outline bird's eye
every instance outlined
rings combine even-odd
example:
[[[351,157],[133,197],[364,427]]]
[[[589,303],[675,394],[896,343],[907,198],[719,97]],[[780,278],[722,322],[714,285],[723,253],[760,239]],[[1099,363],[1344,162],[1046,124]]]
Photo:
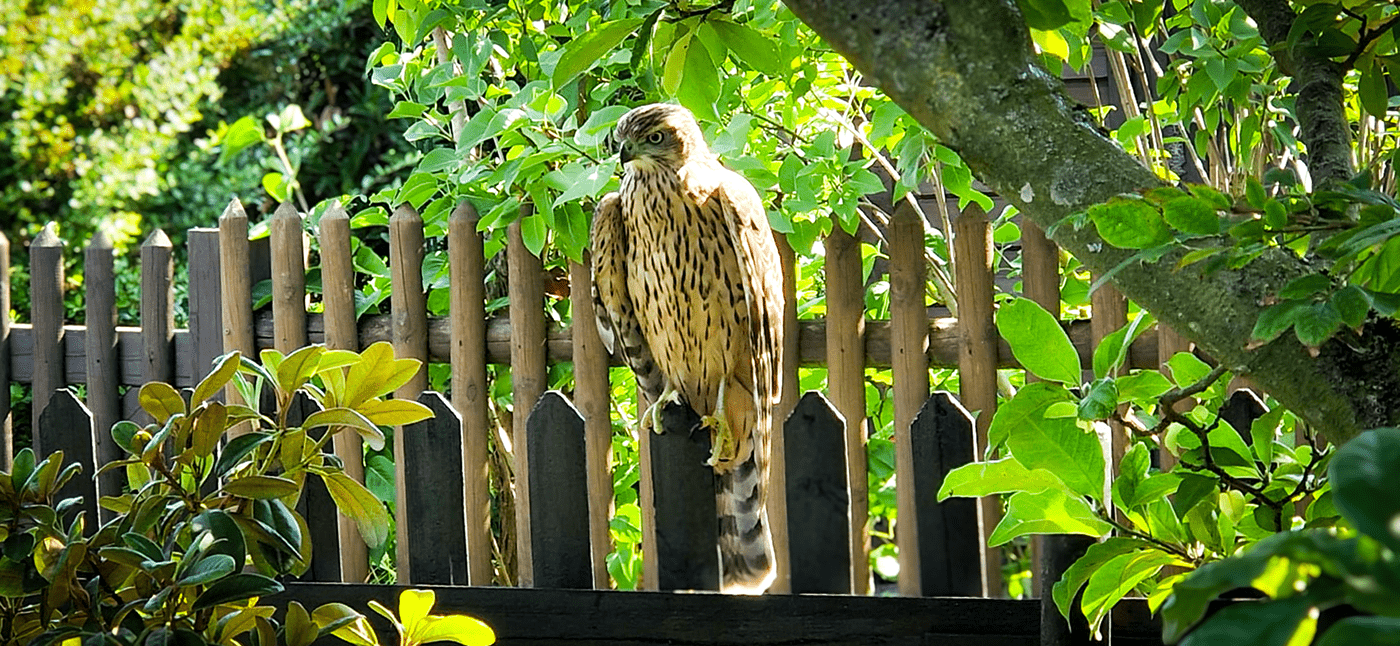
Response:
[[[647,137],[647,141],[652,144],[659,144],[663,141],[664,137],[663,133],[659,132],[654,132]]]

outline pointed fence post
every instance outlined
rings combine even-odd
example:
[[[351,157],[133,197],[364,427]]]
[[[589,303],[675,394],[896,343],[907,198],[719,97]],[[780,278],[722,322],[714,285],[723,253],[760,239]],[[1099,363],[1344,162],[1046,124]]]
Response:
[[[86,525],[85,534],[91,535],[99,525],[97,499],[98,493],[92,476],[97,466],[94,460],[93,443],[93,421],[89,410],[66,387],[55,391],[39,415],[39,421],[34,434],[36,440],[43,436],[43,451],[35,450],[37,461],[56,451],[63,451],[65,464],[78,463],[81,467],[81,472],[73,477],[59,492],[57,498],[62,499],[75,496],[82,496],[81,508],[86,514]]]
[[[274,213],[269,225],[269,242],[271,247],[272,283],[272,303],[274,334],[273,346],[280,352],[286,354],[306,345],[308,340],[306,328],[305,247],[301,216],[291,203],[282,203]]]
[[[224,352],[240,351],[244,357],[251,358],[256,357],[256,351],[252,311],[251,280],[252,273],[248,235],[248,220],[240,202],[235,198],[229,204],[219,218],[219,236],[220,256],[224,265],[220,273],[221,320]],[[228,403],[255,405],[255,403],[244,402],[233,385],[229,385],[225,390]],[[241,434],[249,428],[246,423],[238,426],[234,433]]]
[[[32,385],[32,414],[31,423],[34,433],[36,458],[42,458],[47,448],[42,446],[39,432],[41,415],[55,391],[66,386],[64,349],[63,262],[63,242],[58,238],[54,224],[50,222],[30,244],[30,282],[31,316],[34,344],[34,369]]]
[[[661,590],[719,590],[720,577],[714,470],[705,464],[711,454],[709,432],[699,428],[699,416],[686,404],[668,404],[661,411],[662,434],[653,434],[650,443],[650,456],[652,460],[656,535],[654,553],[645,557],[657,559],[657,587]]]
[[[395,392],[396,399],[416,399],[428,390],[427,367],[428,353],[426,311],[426,299],[422,277],[422,269],[424,258],[424,233],[422,217],[410,206],[405,204],[396,209],[389,222],[390,244],[389,262],[391,270],[391,305],[393,321],[392,336],[396,358],[416,358],[423,362],[416,374]],[[398,550],[398,574],[406,580],[414,580],[411,567],[414,562],[407,537],[408,525],[401,514],[397,528]],[[402,456],[405,452],[403,428],[394,437],[394,456]],[[396,482],[407,482],[404,461],[396,460]],[[404,510],[406,489],[400,486],[397,495],[397,509]]]
[[[96,445],[95,462],[99,466],[121,459],[124,452],[111,437],[110,429],[122,416],[119,388],[122,382],[119,362],[117,329],[118,319],[116,303],[113,246],[105,232],[99,228],[85,250],[85,292],[86,336],[85,359],[87,392],[86,403],[92,415]],[[117,495],[123,483],[119,471],[111,471],[99,476],[98,489],[102,495]],[[104,520],[114,514],[105,510],[99,510]]]
[[[348,214],[338,202],[333,202],[319,221],[323,307],[324,340],[328,349],[360,351],[356,316],[354,274],[351,252],[351,238]],[[340,571],[343,582],[363,583],[368,577],[367,548],[352,518],[343,514],[337,514],[338,526]],[[335,454],[341,459],[347,476],[362,484],[365,480],[362,441],[356,432],[340,432],[332,438]]]
[[[493,581],[490,482],[491,472],[488,442],[493,429],[489,415],[489,385],[487,374],[483,235],[476,229],[480,219],[474,205],[464,200],[450,213],[448,230],[449,280],[452,343],[450,352],[452,404],[461,417],[461,437],[464,474],[463,494],[466,506],[466,534],[470,584],[480,586],[489,585]]]
[[[792,593],[851,594],[853,586],[850,544],[851,503],[847,466],[845,421],[827,398],[814,390],[804,395],[784,424],[787,441],[785,455],[787,468],[785,492],[770,492],[770,495],[784,495],[788,512],[788,546]]]
[[[405,506],[399,520],[408,525],[407,546],[411,577],[402,581],[415,584],[468,585],[468,548],[465,534],[462,477],[460,418],[441,393],[423,392],[416,400],[433,411],[433,417],[401,428],[403,452],[403,497]]]
[[[512,443],[515,475],[516,548],[518,583],[523,586],[533,586],[533,560],[531,556],[530,493],[532,489],[528,455],[533,448],[529,442],[527,429],[528,413],[546,390],[547,379],[545,318],[543,312],[544,297],[541,260],[526,247],[522,231],[522,220],[535,214],[533,205],[527,203],[520,206],[520,218],[508,226],[507,236],[508,289],[510,297],[509,310],[511,327],[510,364],[514,418],[512,424]]]
[[[1253,439],[1251,431],[1253,422],[1264,415],[1268,410],[1261,399],[1250,388],[1233,391],[1220,411],[1220,418],[1237,431],[1246,445],[1253,445]]]
[[[970,498],[951,498],[939,503],[936,497],[948,473],[954,469],[974,461],[974,420],[965,408],[949,393],[940,391],[929,397],[911,426],[910,433],[913,474],[912,482],[900,482],[901,486],[910,486],[914,491],[911,502],[918,511],[914,548],[919,551],[921,594],[925,596],[952,596],[973,597],[981,595],[981,574],[979,564],[981,545],[979,538],[977,500]]]
[[[870,588],[869,539],[866,530],[868,515],[868,477],[865,384],[865,297],[860,240],[837,226],[826,239],[826,252],[827,332],[826,343],[828,370],[827,389],[832,403],[845,419],[847,437],[846,448],[851,507],[850,545],[855,594],[866,594]]]
[[[156,229],[141,246],[141,303],[140,307],[143,369],[142,378],[143,382],[160,381],[175,386],[175,373],[173,340],[174,336],[173,247],[167,235],[162,230]]]
[[[590,548],[589,499],[587,471],[587,452],[584,434],[585,421],[576,408],[559,391],[549,391],[543,395],[530,413],[527,423],[530,450],[528,454],[529,470],[542,476],[530,480],[530,535],[520,537],[530,543],[534,587],[590,589],[594,586]]]

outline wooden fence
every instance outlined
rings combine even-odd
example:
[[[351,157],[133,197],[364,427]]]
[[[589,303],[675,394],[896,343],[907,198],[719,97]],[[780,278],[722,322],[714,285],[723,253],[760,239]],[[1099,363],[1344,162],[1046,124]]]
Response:
[[[310,343],[357,350],[382,339],[393,342],[398,355],[451,365],[451,402],[428,390],[426,369],[395,394],[427,403],[439,416],[396,435],[399,581],[414,584],[491,585],[493,578],[487,438],[491,431],[487,364],[509,364],[514,404],[509,440],[513,450],[515,554],[520,586],[606,589],[612,492],[609,362],[595,331],[587,267],[571,265],[573,327],[552,330],[546,323],[542,265],[524,246],[516,223],[508,234],[509,316],[486,317],[483,244],[474,209],[464,201],[450,216],[447,236],[452,317],[429,318],[422,279],[424,221],[409,207],[397,209],[390,221],[391,314],[356,318],[348,216],[335,205],[317,223],[322,288],[321,312],[308,313],[305,228],[298,212],[285,204],[272,216],[268,243],[260,252],[248,239],[248,219],[235,199],[213,229],[190,230],[189,330],[174,330],[171,243],[158,231],[141,246],[141,327],[117,327],[111,245],[99,234],[85,249],[87,326],[63,325],[63,243],[48,229],[31,243],[31,325],[0,320],[0,367],[11,381],[33,384],[35,427],[41,413],[75,419],[88,416],[94,465],[117,457],[105,428],[135,411],[133,386],[155,378],[190,387],[222,351],[273,348],[286,352]],[[890,367],[893,377],[901,596],[996,596],[1002,588],[1000,552],[981,548],[999,513],[997,500],[935,502],[943,473],[982,455],[997,396],[997,369],[1015,366],[993,323],[994,255],[987,216],[974,205],[952,221],[958,318],[935,318],[925,306],[924,224],[913,208],[895,207],[886,232],[891,309],[889,321],[866,320],[859,240],[838,229],[825,240],[826,319],[797,320],[793,252],[781,238],[787,291],[782,425],[774,429],[770,513],[781,573],[772,591],[869,594],[865,368]],[[713,482],[700,465],[709,448],[691,442],[688,423],[668,414],[669,434],[640,436],[644,583],[650,589],[716,589]],[[366,551],[348,519],[326,517],[316,531],[320,558],[309,576],[318,580],[365,581]],[[1059,306],[1058,252],[1033,225],[1025,224],[1020,252],[1024,294],[1055,312]],[[1097,340],[1123,324],[1122,298],[1103,288],[1094,295],[1095,319],[1066,323],[1085,364]],[[1130,349],[1130,366],[1156,368],[1181,342],[1147,334]],[[576,383],[572,401],[545,390],[549,363],[572,361]],[[799,365],[827,365],[826,395],[796,392]],[[340,433],[334,447],[352,477],[364,478],[359,439]],[[957,396],[930,392],[929,368],[959,368],[961,389]],[[264,275],[271,278],[271,310],[254,311],[253,284]],[[48,403],[65,385],[86,384],[86,413],[74,412],[71,394]],[[71,440],[34,439],[40,450],[73,445]],[[7,296],[8,278],[0,282],[0,298]],[[322,515],[325,500],[307,512]]]

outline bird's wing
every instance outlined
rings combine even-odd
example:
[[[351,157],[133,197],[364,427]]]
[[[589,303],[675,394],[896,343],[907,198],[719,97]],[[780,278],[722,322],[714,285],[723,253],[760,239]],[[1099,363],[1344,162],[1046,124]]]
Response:
[[[643,336],[641,323],[627,286],[628,239],[623,225],[620,196],[616,191],[606,195],[599,203],[595,211],[590,237],[594,308],[600,338],[607,349],[624,361],[636,374],[639,391],[650,401],[656,401],[663,392],[664,379]]]
[[[779,361],[782,349],[782,323],[784,308],[783,278],[780,258],[762,201],[750,183],[740,175],[725,168],[723,179],[713,197],[721,200],[727,231],[739,256],[739,265],[749,317],[749,334],[752,350],[756,408],[768,414],[781,397],[781,375]]]

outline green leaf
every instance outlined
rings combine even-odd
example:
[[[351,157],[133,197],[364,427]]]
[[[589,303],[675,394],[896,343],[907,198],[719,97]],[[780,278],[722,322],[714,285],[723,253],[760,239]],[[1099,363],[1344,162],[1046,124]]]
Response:
[[[417,624],[411,633],[416,643],[428,643],[448,641],[467,646],[486,646],[495,642],[495,632],[483,622],[473,617],[462,615],[451,615],[445,616],[429,615]]]
[[[269,433],[253,432],[243,434],[233,438],[225,445],[215,464],[213,475],[223,477],[246,456],[259,445],[273,439],[274,435]]]
[[[235,563],[233,558],[225,554],[214,554],[205,557],[189,568],[175,584],[181,586],[191,586],[208,584],[229,574],[235,570]]]
[[[196,611],[222,604],[231,603],[257,597],[278,593],[283,590],[283,586],[275,580],[261,575],[249,573],[238,573],[215,583],[208,588],[195,600],[191,609]]]
[[[683,63],[685,83],[678,85],[675,95],[683,105],[695,113],[698,118],[713,120],[717,119],[714,105],[718,99],[720,91],[719,72],[707,47],[701,38],[692,38]]]
[[[1353,646],[1359,644],[1365,644],[1369,646],[1400,646],[1400,618],[1394,617],[1366,616],[1357,616],[1343,619],[1335,623],[1317,642],[1317,646]]]
[[[1267,199],[1267,194],[1262,184],[1259,180],[1252,177],[1248,177],[1246,185],[1246,200],[1254,209],[1263,209]]]
[[[1053,488],[1063,488],[1065,484],[1045,469],[1028,470],[1013,458],[1004,458],[999,460],[970,463],[957,468],[947,474],[938,493],[938,500],[941,501],[949,497],[976,497],[1021,491],[1038,492]]]
[[[1307,347],[1316,348],[1320,346],[1335,333],[1342,323],[1342,317],[1330,301],[1313,303],[1308,307],[1300,309],[1295,317],[1294,326],[1295,333],[1300,342]]]
[[[264,134],[262,125],[258,120],[249,115],[241,118],[230,125],[220,141],[221,150],[218,162],[222,166],[227,160],[250,146],[264,141]]]
[[[279,203],[284,203],[290,201],[293,178],[286,176],[282,173],[278,172],[269,172],[263,176],[261,182],[263,187],[273,199]]]
[[[627,18],[608,22],[590,29],[581,37],[568,42],[562,49],[551,78],[552,85],[556,89],[563,87],[579,74],[590,69],[602,59],[618,47],[620,43],[635,31],[643,22],[644,18]]]
[[[375,451],[381,450],[384,445],[384,434],[376,425],[357,410],[343,407],[335,407],[316,412],[306,418],[303,424],[303,428],[308,429],[336,426],[346,427],[353,430]]]
[[[1092,630],[1096,630],[1112,608],[1122,597],[1133,591],[1136,586],[1166,565],[1181,562],[1171,554],[1154,549],[1140,551],[1119,555],[1110,559],[1094,571],[1084,588],[1081,606]]]
[[[684,77],[686,61],[690,47],[694,41],[692,33],[688,31],[675,41],[670,52],[667,56],[663,67],[662,86],[667,95],[675,96]]]
[[[1118,556],[1151,548],[1148,543],[1139,539],[1124,537],[1109,537],[1103,541],[1090,545],[1082,556],[1072,564],[1052,587],[1052,597],[1062,615],[1068,619],[1073,598],[1097,570],[1110,560]]]
[[[1160,212],[1145,201],[1135,197],[1115,197],[1104,203],[1094,205],[1088,209],[1088,214],[1096,229],[1105,242],[1115,247],[1127,249],[1142,249],[1160,245],[1170,240],[1170,234]]]
[[[1332,295],[1331,302],[1341,318],[1344,325],[1353,329],[1359,329],[1362,325],[1370,308],[1370,302],[1365,293],[1361,288],[1354,285],[1348,285]]]
[[[989,428],[990,437],[1003,441],[1017,460],[1029,470],[1046,469],[1063,481],[1072,491],[1099,500],[1103,499],[1104,459],[1097,435],[1081,428],[1074,418],[1046,418],[1045,413],[1053,403],[1069,400],[1069,394],[1062,387],[1046,382],[1036,382],[1026,386],[997,410]]]
[[[1016,3],[1030,28],[1043,31],[1050,31],[1055,30],[1075,20],[1063,0],[1017,0]]]
[[[1118,393],[1114,379],[1098,379],[1091,384],[1077,408],[1077,418],[1088,421],[1101,420],[1111,417],[1118,404]]]
[[[547,229],[543,216],[537,212],[521,219],[520,224],[520,231],[524,245],[534,256],[540,256],[547,240]]]
[[[139,405],[156,420],[157,424],[164,424],[174,415],[187,413],[187,408],[184,399],[176,389],[167,383],[153,381],[145,384],[139,389],[138,398]]]
[[[279,498],[299,492],[301,488],[295,481],[276,476],[264,475],[251,475],[230,480],[222,486],[226,493],[239,497],[251,499],[270,499]]]
[[[996,313],[996,323],[1001,336],[1008,342],[1015,357],[1024,367],[1043,379],[1073,385],[1080,383],[1082,369],[1077,351],[1055,317],[1033,301],[1023,298],[1015,298],[1001,306]]]
[[[1213,205],[1201,199],[1184,196],[1169,200],[1162,205],[1162,214],[1167,224],[1182,232],[1195,235],[1218,235],[1221,231],[1221,221]]]
[[[710,20],[706,23],[713,27],[725,44],[744,62],[754,69],[768,76],[781,77],[787,72],[787,67],[779,53],[774,41],[748,26],[724,20]]]
[[[1263,573],[1273,555],[1290,540],[1296,540],[1292,533],[1280,533],[1261,540],[1242,555],[1205,564],[1176,584],[1172,594],[1160,609],[1163,625],[1162,640],[1167,643],[1179,642],[1189,629],[1201,619],[1211,601],[1221,593],[1240,587],[1252,587],[1253,582]]]
[[[1010,496],[1006,514],[998,524],[988,540],[989,546],[999,546],[1017,537],[1032,534],[1074,534],[1099,537],[1113,530],[1112,525],[1100,519],[1085,500],[1079,497],[1071,496],[1058,489],[1049,489],[1039,493],[1019,492]]]
[[[1172,384],[1166,377],[1156,370],[1141,370],[1130,375],[1116,379],[1116,383],[1120,401],[1142,402],[1150,400],[1154,400],[1172,388]]]
[[[1301,311],[1310,305],[1308,300],[1287,300],[1272,305],[1260,312],[1259,316],[1251,333],[1251,345],[1261,345],[1272,341],[1294,325]]]
[[[1223,644],[1234,646],[1282,646],[1290,644],[1307,644],[1311,642],[1317,619],[1313,613],[1312,600],[1306,596],[1235,604],[1222,609],[1189,634],[1180,642],[1181,646],[1213,646]]]
[[[1381,542],[1394,551],[1400,552],[1400,498],[1394,494],[1400,490],[1400,428],[1377,428],[1363,433],[1342,446],[1332,459],[1327,471],[1332,484],[1334,505],[1357,530]]]
[[[1381,118],[1385,117],[1388,105],[1389,95],[1386,82],[1384,69],[1378,61],[1373,61],[1371,65],[1359,68],[1360,72],[1360,78],[1358,84],[1358,95],[1363,109],[1374,117]]]
[[[1126,361],[1131,344],[1152,325],[1155,319],[1145,310],[1141,310],[1132,321],[1103,338],[1094,352],[1092,361],[1095,377],[1101,379],[1118,370]]]
[[[212,397],[225,386],[236,372],[240,364],[240,355],[236,353],[230,353],[216,359],[214,366],[210,372],[196,387],[191,398],[191,403],[196,406]]]
[[[340,511],[355,521],[361,535],[368,546],[375,547],[382,545],[387,538],[391,520],[387,511],[382,503],[362,485],[342,472],[335,472],[322,475],[328,491]]]
[[[1314,273],[1302,276],[1291,281],[1279,291],[1277,298],[1282,299],[1301,299],[1324,293],[1331,290],[1332,286],[1331,279],[1323,274]]]
[[[303,129],[312,125],[312,124],[305,116],[299,104],[288,104],[278,115],[273,127],[281,134],[283,134]]]

